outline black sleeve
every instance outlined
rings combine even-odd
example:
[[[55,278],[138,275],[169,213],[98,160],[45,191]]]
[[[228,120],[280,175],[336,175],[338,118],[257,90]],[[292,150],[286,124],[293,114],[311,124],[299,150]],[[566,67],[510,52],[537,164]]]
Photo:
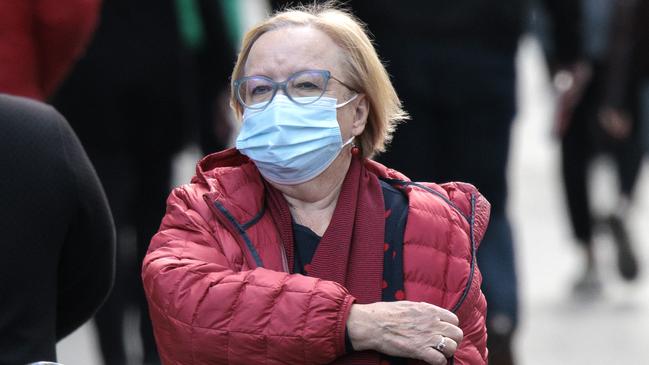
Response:
[[[550,36],[550,40],[554,46],[554,51],[552,55],[549,55],[549,61],[552,73],[562,66],[573,64],[583,56],[582,47],[582,12],[580,0],[543,0],[551,25]]]
[[[115,229],[107,200],[99,180],[80,142],[66,121],[59,115],[58,129],[67,169],[65,173],[70,179],[76,205],[66,238],[61,250],[58,275],[57,326],[57,339],[63,338],[89,319],[101,305],[112,288],[115,271]]]
[[[635,21],[637,12],[640,8],[640,1],[636,0],[618,0],[613,8],[613,14],[610,26],[610,39],[607,51],[604,102],[605,105],[623,109],[629,109],[631,102],[629,99],[629,91],[634,89],[632,75],[634,48],[637,44],[634,39],[637,35],[637,31]],[[640,45],[640,47],[646,47],[646,45]]]

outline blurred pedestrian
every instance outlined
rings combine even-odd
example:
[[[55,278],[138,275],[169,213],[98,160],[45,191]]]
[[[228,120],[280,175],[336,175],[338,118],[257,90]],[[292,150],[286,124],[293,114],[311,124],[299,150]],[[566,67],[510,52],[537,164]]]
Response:
[[[98,178],[78,139],[62,116],[49,106],[27,99],[0,94],[0,164],[2,171],[0,182],[0,230],[2,234],[1,246],[3,263],[0,269],[0,364],[22,364],[43,360],[56,361],[55,344],[89,319],[106,298],[113,283],[115,259],[115,232],[107,201]]]
[[[642,161],[643,151],[640,123],[642,86],[649,74],[649,53],[644,45],[648,41],[649,3],[645,1],[626,0],[577,1],[571,14],[564,14],[563,18],[573,20],[553,28],[556,34],[553,39],[568,38],[576,39],[572,58],[555,57],[555,53],[550,52],[549,60],[559,92],[556,129],[561,141],[562,175],[570,220],[575,236],[584,250],[585,263],[583,271],[575,283],[574,289],[577,294],[597,295],[601,290],[602,285],[598,274],[596,256],[593,243],[594,227],[601,223],[610,229],[617,251],[617,265],[622,278],[629,281],[637,278],[639,269],[632,242],[625,225]],[[602,217],[596,217],[590,204],[595,197],[589,196],[589,169],[594,158],[603,153],[611,157],[614,162],[619,182],[617,209]]]
[[[47,99],[55,90],[84,49],[95,28],[100,4],[100,0],[1,0],[0,5],[0,92],[43,100]]]
[[[134,364],[133,355],[127,353],[126,341],[133,333],[127,333],[127,319],[139,317],[139,335],[143,355],[142,364],[160,364],[138,272],[148,242],[157,229],[160,218],[164,213],[164,201],[170,189],[171,159],[184,143],[184,132],[181,85],[181,46],[174,0],[104,0],[101,12],[99,26],[85,55],[79,61],[54,98],[53,103],[69,121],[83,143],[105,187],[117,228],[117,272],[114,290],[95,318],[102,355],[105,364]]]
[[[106,304],[95,316],[103,358],[106,364],[134,364],[133,355],[127,353],[126,341],[127,319],[139,314],[139,335],[141,340],[144,364],[158,364],[159,360],[139,275],[141,261],[151,238],[157,229],[165,208],[164,203],[170,189],[172,157],[185,145],[199,138],[203,149],[223,148],[227,142],[229,130],[222,131],[227,114],[223,112],[226,101],[219,98],[219,92],[226,87],[234,52],[225,31],[225,17],[219,2],[206,0],[105,0],[98,29],[85,55],[78,63],[53,100],[55,104],[68,119],[83,141],[105,187],[115,218],[118,235],[118,267],[115,289]]]

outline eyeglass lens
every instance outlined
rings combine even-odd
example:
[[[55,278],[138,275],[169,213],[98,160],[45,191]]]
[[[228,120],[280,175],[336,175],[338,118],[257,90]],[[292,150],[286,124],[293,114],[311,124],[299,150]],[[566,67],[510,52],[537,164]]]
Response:
[[[328,79],[326,73],[305,71],[293,75],[285,82],[286,86],[285,91],[294,102],[300,103],[299,97],[313,97],[320,98],[325,92]],[[281,83],[276,82],[264,77],[251,77],[243,80],[240,84],[237,91],[240,98],[244,105],[248,107],[263,104],[270,102],[273,97],[276,88],[281,88]],[[310,98],[309,103],[315,101]]]

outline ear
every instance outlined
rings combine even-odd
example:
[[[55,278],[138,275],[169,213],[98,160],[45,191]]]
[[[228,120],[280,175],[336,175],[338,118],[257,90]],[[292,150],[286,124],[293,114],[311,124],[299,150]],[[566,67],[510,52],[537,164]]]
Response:
[[[369,114],[369,102],[365,94],[359,94],[355,102],[356,106],[354,114],[354,118],[351,132],[353,136],[357,136],[361,135],[364,130],[367,123],[368,118]]]

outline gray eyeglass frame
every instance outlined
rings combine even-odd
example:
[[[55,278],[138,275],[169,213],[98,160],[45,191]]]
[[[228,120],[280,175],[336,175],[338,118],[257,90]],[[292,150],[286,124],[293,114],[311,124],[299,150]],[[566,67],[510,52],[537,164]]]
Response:
[[[326,70],[303,70],[291,74],[286,80],[279,82],[275,81],[268,77],[259,75],[248,76],[240,78],[234,81],[233,85],[235,89],[235,93],[238,100],[242,107],[257,110],[263,109],[272,102],[276,95],[278,90],[281,89],[288,98],[293,102],[299,105],[309,105],[319,100],[325,93],[330,79],[334,79],[352,91],[356,91],[340,80],[332,75],[330,71]],[[317,73],[322,75],[324,79],[324,86],[321,94],[313,100],[306,103],[302,103],[295,100],[288,91],[287,86],[290,81],[301,75],[307,73]],[[272,86],[272,94],[268,101],[259,106],[254,107],[245,103],[240,93],[240,87],[242,83],[253,79],[261,79],[269,82]]]

